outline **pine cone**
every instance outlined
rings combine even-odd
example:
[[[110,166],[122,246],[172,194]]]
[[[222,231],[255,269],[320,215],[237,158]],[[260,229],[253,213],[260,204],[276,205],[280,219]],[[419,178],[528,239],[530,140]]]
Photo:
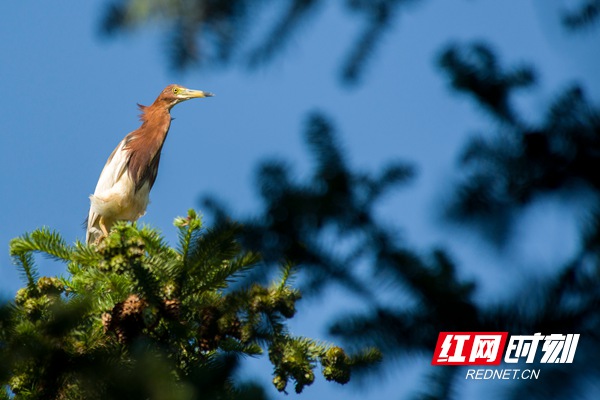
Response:
[[[209,351],[216,349],[221,338],[219,333],[218,320],[220,317],[220,311],[215,307],[207,307],[201,311],[201,325],[198,331],[199,343],[202,350]]]
[[[106,312],[104,313],[103,313],[101,318],[104,329],[104,333],[108,332],[111,328],[112,316],[110,313]]]
[[[52,277],[40,277],[37,282],[37,286],[41,294],[55,295],[57,296],[64,291],[64,286],[58,278]]]
[[[139,298],[139,296],[132,294],[127,298],[123,304],[120,316],[121,319],[124,319],[132,317],[137,317],[142,315],[143,310],[147,305],[147,303]]]
[[[174,319],[178,319],[180,315],[181,307],[181,303],[179,299],[169,299],[164,301],[164,310],[167,317]]]
[[[226,335],[230,336],[239,340],[241,339],[242,333],[241,328],[241,324],[240,319],[236,317],[229,321],[227,328],[226,326]]]
[[[147,302],[141,299],[138,295],[132,294],[123,302],[116,304],[110,313],[103,314],[102,319],[105,330],[115,333],[119,342],[124,343],[130,340],[140,334],[145,325],[144,317],[143,313],[147,306]]]

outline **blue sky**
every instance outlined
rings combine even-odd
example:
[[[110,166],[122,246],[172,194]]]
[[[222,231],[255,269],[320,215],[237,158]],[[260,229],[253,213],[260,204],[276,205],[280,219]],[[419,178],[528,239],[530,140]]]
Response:
[[[491,300],[503,297],[511,274],[519,274],[519,265],[539,265],[538,274],[575,251],[577,214],[560,208],[552,201],[528,212],[519,228],[525,240],[505,254],[496,254],[471,235],[442,228],[433,216],[457,171],[457,153],[469,133],[489,130],[486,116],[464,97],[450,91],[434,60],[444,44],[454,41],[488,40],[497,50],[504,65],[527,61],[538,67],[540,87],[518,101],[537,114],[551,97],[572,81],[585,81],[592,97],[598,100],[600,59],[597,55],[598,29],[567,37],[559,29],[557,7],[564,2],[547,0],[467,1],[462,0],[430,1],[401,14],[397,25],[386,35],[367,68],[362,85],[352,88],[341,86],[337,73],[347,50],[360,29],[337,2],[328,5],[324,14],[296,36],[279,59],[253,72],[240,68],[198,70],[179,75],[167,67],[164,32],[158,26],[108,40],[99,36],[99,16],[105,2],[98,0],[63,4],[30,1],[4,2],[0,7],[0,80],[3,95],[0,99],[0,195],[2,210],[0,223],[0,293],[12,296],[21,283],[8,255],[8,240],[43,225],[58,230],[69,243],[84,238],[83,223],[96,182],[108,155],[124,135],[138,127],[136,103],[150,104],[166,84],[175,83],[216,93],[216,97],[183,103],[173,110],[174,121],[161,158],[161,168],[150,198],[152,202],[143,221],[162,230],[169,240],[175,240],[172,218],[198,206],[200,195],[210,193],[227,202],[237,213],[251,213],[258,204],[253,185],[256,162],[268,156],[289,159],[300,177],[309,166],[301,137],[307,111],[321,110],[332,118],[353,166],[374,170],[386,161],[398,158],[416,163],[419,173],[417,180],[388,199],[381,210],[388,220],[401,228],[407,241],[423,249],[435,244],[448,245],[467,276],[477,276],[483,283],[480,295]],[[427,366],[403,367],[368,391],[368,398],[400,397],[411,385],[398,385],[398,376],[415,376]],[[342,388],[321,382],[307,389],[306,398],[367,398],[352,385]],[[293,324],[298,333],[327,338],[317,321],[327,316],[301,318]],[[39,259],[40,273],[49,275],[63,272],[65,267]],[[338,292],[330,294],[335,302]]]

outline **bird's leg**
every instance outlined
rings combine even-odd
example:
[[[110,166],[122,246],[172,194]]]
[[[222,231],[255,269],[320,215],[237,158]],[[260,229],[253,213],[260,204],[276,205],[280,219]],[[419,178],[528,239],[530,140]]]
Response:
[[[104,238],[108,237],[108,230],[104,222],[104,218],[102,217],[100,217],[99,220],[99,225],[103,233],[104,237]]]

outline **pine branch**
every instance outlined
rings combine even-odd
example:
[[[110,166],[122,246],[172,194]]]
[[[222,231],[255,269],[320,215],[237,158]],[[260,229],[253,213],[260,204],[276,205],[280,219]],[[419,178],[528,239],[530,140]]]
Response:
[[[286,262],[281,268],[281,277],[280,281],[278,285],[278,290],[282,290],[287,286],[292,284],[292,281],[294,276],[295,268],[295,264],[294,264],[290,262]]]
[[[181,276],[185,276],[182,286],[188,291],[209,290],[222,288],[227,286],[227,279],[234,274],[252,266],[254,259],[253,255],[238,257],[241,248],[234,238],[239,231],[239,226],[232,224],[226,224],[206,231],[194,242],[190,244],[188,262],[184,267],[186,272]]]
[[[255,253],[246,253],[232,260],[222,260],[220,264],[212,265],[205,265],[203,269],[202,280],[197,288],[198,290],[203,291],[221,289],[228,287],[230,283],[240,276],[243,272],[252,268],[260,261],[260,257]]]
[[[327,353],[337,348],[306,338],[293,337],[288,332],[287,321],[296,314],[295,302],[302,296],[290,285],[295,269],[290,262],[281,267],[281,278],[267,287],[257,284],[245,289],[229,287],[232,281],[261,262],[260,253],[244,251],[236,239],[240,225],[226,224],[201,232],[199,217],[191,210],[187,218],[175,220],[180,232],[180,250],[171,249],[157,231],[129,223],[118,222],[98,246],[88,246],[79,242],[69,247],[57,233],[42,229],[13,240],[11,244],[11,255],[27,281],[28,288],[18,291],[9,323],[0,322],[1,357],[4,363],[0,386],[6,385],[16,397],[57,398],[130,398],[132,391],[145,398],[161,397],[147,382],[169,389],[169,398],[177,398],[173,388],[189,387],[199,393],[236,398],[231,375],[238,356],[261,354],[266,347],[276,361],[276,385],[279,389],[283,378],[294,380],[298,393],[315,379],[313,371],[320,361],[331,373],[326,379],[345,382],[349,365],[343,353]],[[67,261],[70,277],[37,277],[33,255],[38,251],[56,260]],[[177,279],[181,279],[181,287],[177,289]]]
[[[51,258],[62,261],[71,261],[70,249],[58,233],[49,231],[47,228],[41,228],[29,234],[25,234],[18,238],[11,240],[9,247],[9,251],[14,263],[20,270],[24,280],[30,289],[34,288],[39,277],[32,252],[40,252]]]
[[[34,259],[32,253],[24,253],[22,254],[12,255],[13,261],[19,270],[21,275],[24,282],[27,282],[28,289],[34,289],[37,281],[39,277],[39,274],[35,265]]]
[[[12,240],[10,244],[10,251],[11,255],[23,254],[29,252],[40,252],[49,257],[50,258],[60,261],[71,261],[71,255],[72,249],[66,243],[62,237],[56,231],[50,231],[48,228],[44,227],[43,228],[36,230],[29,234],[25,234],[18,238]]]
[[[178,229],[179,243],[180,253],[182,257],[183,265],[187,265],[191,246],[198,238],[202,225],[201,217],[193,209],[189,209],[187,218],[179,217],[175,219],[174,224]]]
[[[139,236],[143,239],[147,253],[154,256],[160,255],[164,258],[171,258],[177,256],[177,252],[172,249],[168,244],[164,238],[157,230],[153,229],[148,226],[144,225],[139,231]]]
[[[74,264],[70,265],[69,268],[76,266],[97,266],[102,258],[98,252],[95,246],[89,246],[83,243],[78,240],[72,250],[70,257]]]

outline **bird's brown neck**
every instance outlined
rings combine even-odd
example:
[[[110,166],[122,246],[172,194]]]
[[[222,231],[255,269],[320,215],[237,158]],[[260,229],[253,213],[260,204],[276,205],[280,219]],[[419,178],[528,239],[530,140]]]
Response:
[[[169,129],[171,121],[170,108],[158,101],[147,107],[143,106],[139,106],[142,112],[139,119],[142,121],[142,125],[138,130],[143,135],[147,137],[149,136],[154,137],[161,137],[163,142],[165,139]]]
[[[162,147],[168,133],[171,121],[170,108],[162,102],[157,101],[150,106],[139,106],[142,113],[140,116],[142,123],[141,127],[129,134],[126,138],[126,147],[130,154],[128,166],[128,171],[136,186],[136,190],[140,188],[147,182],[152,186],[156,178]]]

